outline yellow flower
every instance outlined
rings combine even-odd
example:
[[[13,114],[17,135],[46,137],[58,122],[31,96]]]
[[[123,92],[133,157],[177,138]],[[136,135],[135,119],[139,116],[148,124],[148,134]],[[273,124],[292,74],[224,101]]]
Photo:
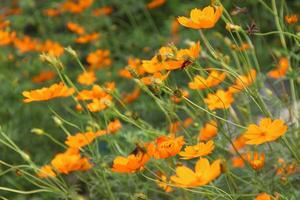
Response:
[[[181,156],[181,159],[185,159],[185,160],[208,155],[209,154],[214,150],[214,142],[211,140],[206,143],[198,143],[198,144],[193,146],[189,146],[185,147],[184,151],[182,151],[178,154]]]
[[[279,119],[272,121],[272,119],[268,118],[262,118],[260,121],[259,125],[254,124],[250,124],[247,128],[247,130],[244,134],[244,138],[246,139],[246,144],[254,145],[258,145],[267,142],[273,141],[277,139],[281,136],[287,131],[288,127],[285,125],[283,120]]]
[[[189,28],[196,29],[205,29],[214,27],[216,23],[219,19],[222,14],[222,7],[216,7],[208,6],[203,9],[203,10],[195,8],[196,9],[191,10],[190,14],[190,18],[182,17],[178,17],[178,22],[182,25]]]

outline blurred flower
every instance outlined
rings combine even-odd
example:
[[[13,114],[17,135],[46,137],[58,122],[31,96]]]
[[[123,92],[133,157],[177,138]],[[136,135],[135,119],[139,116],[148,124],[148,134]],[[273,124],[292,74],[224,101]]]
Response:
[[[116,133],[118,131],[122,128],[122,126],[121,122],[117,119],[114,120],[108,123],[107,129],[107,133],[110,134]]]
[[[56,177],[56,175],[51,166],[50,165],[46,165],[40,168],[38,174],[37,172],[37,176],[40,178],[43,178]]]
[[[129,104],[136,100],[140,96],[141,92],[141,89],[138,87],[136,87],[132,92],[125,95],[123,95],[122,100],[123,103],[125,104]]]
[[[148,145],[148,150],[149,154],[155,158],[155,159],[159,159],[171,157],[177,155],[180,151],[185,142],[183,136],[177,137],[177,138],[170,136],[161,136],[157,138],[155,142]]]
[[[242,45],[240,46],[236,46],[238,45],[232,44],[231,47],[232,49],[238,51],[245,51],[251,48],[250,44],[246,43],[242,43]]]
[[[156,181],[157,185],[161,188],[166,192],[171,192],[172,190],[172,189],[168,184],[167,176],[163,173],[159,173],[161,172],[157,173],[156,173],[158,177]]]
[[[285,22],[289,24],[293,24],[297,23],[298,19],[298,16],[295,14],[291,15],[290,16],[288,15],[285,16]]]
[[[220,164],[221,166],[221,161],[220,159],[216,160],[210,165],[208,159],[204,158],[200,158],[197,162],[195,166],[195,171],[193,171],[189,168],[184,166],[180,166],[176,168],[176,175],[172,176],[171,175],[171,180],[179,187],[196,187],[205,185],[217,178],[221,173],[221,169]]]
[[[95,73],[94,71],[90,71],[88,72],[84,72],[78,75],[77,79],[78,83],[82,84],[83,85],[91,85],[97,80],[96,77]]]
[[[113,9],[113,8],[109,6],[106,6],[92,10],[93,17],[94,16],[110,15],[112,13]]]
[[[267,142],[273,141],[277,139],[281,136],[284,135],[288,128],[284,123],[284,121],[280,119],[276,119],[273,121],[269,118],[262,118],[259,123],[259,125],[254,124],[250,124],[247,128],[247,129],[243,136],[246,140],[246,144],[253,145],[258,145]]]
[[[228,92],[233,93],[233,94],[239,92],[243,90],[247,87],[249,86],[255,81],[256,77],[256,71],[253,69],[251,69],[249,73],[246,75],[239,75],[236,79],[234,84],[228,88]]]
[[[203,143],[201,142],[196,145],[192,146],[186,146],[183,152],[182,150],[179,154],[181,157],[181,159],[186,159],[184,160],[192,159],[198,157],[209,155],[214,149],[214,142],[211,140],[206,143]]]
[[[217,122],[213,120],[210,121],[204,125],[204,127],[199,130],[199,140],[202,141],[207,141],[216,136],[217,134],[218,129],[217,126]]]
[[[82,35],[75,39],[75,42],[81,44],[87,43],[93,41],[97,40],[98,38],[99,40],[100,34],[98,33],[90,33],[92,34],[88,34]]]
[[[43,14],[50,17],[54,17],[60,15],[61,14],[60,10],[51,8],[47,8],[49,9],[44,9],[43,12]]]
[[[62,11],[67,11],[76,14],[83,12],[86,9],[91,6],[94,0],[75,0],[77,1],[71,0],[66,0],[65,2],[60,5]]]
[[[100,131],[100,132],[93,133],[95,132],[78,133],[77,134],[68,136],[66,141],[65,142],[66,145],[71,148],[81,148],[89,144],[94,141],[94,140],[97,136],[101,136],[98,134],[103,132]]]
[[[243,168],[245,165],[243,158],[240,157],[240,156],[236,156],[231,159],[232,165],[234,168]]]
[[[81,35],[85,33],[85,29],[81,26],[77,24],[72,22],[68,22],[67,24],[67,28],[71,31],[77,34]]]
[[[161,72],[157,72],[153,74],[154,75],[142,77],[140,80],[146,85],[157,84],[162,84],[164,80],[166,80],[169,74],[169,72],[165,74],[159,73]]]
[[[257,152],[252,152],[254,153],[248,152],[244,155],[244,158],[251,166],[254,170],[259,170],[263,168],[265,163],[265,155],[262,151],[260,154]]]
[[[189,28],[196,29],[205,29],[214,27],[217,21],[218,21],[222,14],[222,7],[219,6],[217,7],[208,6],[203,9],[203,10],[195,8],[196,9],[191,10],[190,14],[190,18],[182,17],[178,17],[178,20],[181,25]]]
[[[204,89],[213,87],[218,85],[225,79],[226,75],[226,73],[219,72],[215,70],[211,70],[207,78],[205,78],[201,76],[198,75],[193,78],[195,79],[191,82],[189,82],[189,88],[196,90],[197,89],[202,90]]]
[[[25,53],[27,52],[34,51],[38,50],[38,46],[40,45],[38,41],[38,40],[30,38],[29,36],[26,36],[21,39],[17,38],[14,41],[14,45],[18,48],[21,53]]]
[[[112,62],[110,58],[110,51],[108,50],[103,50],[99,49],[94,52],[92,52],[88,55],[86,59],[92,69],[97,69],[105,67],[110,66]]]
[[[33,77],[31,78],[33,79],[31,79],[33,83],[40,83],[50,80],[54,79],[56,75],[55,72],[51,71],[43,71],[41,72],[37,75]]]
[[[66,87],[63,83],[58,83],[60,84],[54,84],[52,85],[48,88],[44,87],[41,89],[33,90],[29,91],[25,91],[22,93],[25,98],[24,101],[26,103],[34,101],[44,101],[56,98],[63,97],[67,97],[71,95],[75,92],[74,88],[70,88]]]
[[[233,152],[238,151],[244,147],[245,147],[246,143],[246,140],[244,136],[242,135],[238,136],[235,140],[234,139],[230,148],[230,151]],[[234,147],[231,146],[233,145]]]
[[[42,44],[39,50],[43,52],[45,52],[49,54],[57,57],[61,56],[64,52],[64,48],[58,43],[50,40],[46,40],[46,42]]]
[[[162,6],[164,3],[165,5],[166,0],[150,0],[152,1],[148,3],[147,6],[148,9],[152,9]]]
[[[284,77],[287,71],[289,66],[289,62],[287,58],[285,57],[281,57],[283,58],[280,58],[278,65],[277,63],[277,68],[273,70],[271,70],[268,74],[268,76],[272,78],[277,79]]]
[[[171,46],[163,47],[160,48],[158,54],[154,56],[151,60],[144,60],[143,59],[142,64],[146,72],[151,73],[160,72],[158,71],[167,70],[174,70],[178,69],[183,68],[191,64],[191,60],[194,60],[199,57],[200,52],[201,50],[200,46],[200,42],[198,40],[198,42],[194,44],[188,49],[181,49],[177,50],[175,46]]]
[[[135,172],[143,169],[145,164],[149,161],[150,157],[146,151],[141,147],[136,147],[136,148],[132,154],[131,154],[127,157],[118,156],[114,159],[113,164],[112,171],[116,172],[125,173],[133,173]]]
[[[84,171],[89,170],[92,166],[88,159],[85,157],[81,157],[80,153],[78,149],[69,148],[66,152],[62,153],[56,154],[54,158],[51,162],[51,164],[59,173],[68,174],[71,172],[76,171]]]
[[[16,37],[16,33],[14,32],[12,32],[0,30],[0,46],[10,45],[9,44],[13,42],[14,42],[14,41]]]
[[[256,200],[271,200],[271,195],[270,195],[266,193],[261,193],[257,195],[255,199]],[[273,200],[279,200],[279,194],[277,193],[275,193],[275,198],[274,196]]]
[[[229,108],[234,101],[232,94],[231,92],[225,91],[221,89],[220,89],[215,93],[210,93],[206,96],[208,97],[204,99],[205,104],[207,104],[207,105],[210,110],[221,109],[225,109]]]
[[[142,66],[142,61],[140,59],[136,58],[134,58],[130,57],[129,59],[128,57],[128,63],[127,68],[119,70],[119,74],[121,77],[130,79],[133,78],[132,71],[138,75],[142,75],[145,74],[145,71],[143,67]]]

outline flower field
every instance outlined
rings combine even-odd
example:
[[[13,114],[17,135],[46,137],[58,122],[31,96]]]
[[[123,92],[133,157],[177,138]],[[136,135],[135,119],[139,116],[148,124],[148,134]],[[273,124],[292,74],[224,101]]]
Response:
[[[137,200],[163,199],[182,200],[206,199],[215,200],[300,200],[300,25],[299,20],[300,0],[255,0],[251,1],[187,0],[13,0],[0,2],[0,78],[2,95],[0,101],[0,199],[27,200],[69,199],[74,200],[124,199]]]

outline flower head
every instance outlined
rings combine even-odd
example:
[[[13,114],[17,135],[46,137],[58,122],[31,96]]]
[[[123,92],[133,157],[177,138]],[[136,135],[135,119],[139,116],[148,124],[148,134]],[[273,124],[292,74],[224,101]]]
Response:
[[[297,23],[298,20],[298,16],[295,14],[289,16],[287,15],[286,14],[285,19],[286,23],[290,24],[294,24]]]
[[[212,69],[207,78],[205,78],[199,75],[195,76],[193,81],[189,83],[189,88],[196,90],[197,89],[202,90],[204,89],[213,87],[218,85],[225,79],[226,75],[225,73],[222,73]]]
[[[132,154],[131,154],[127,157],[119,156],[114,159],[113,164],[112,171],[116,172],[125,173],[133,173],[135,172],[143,169],[145,164],[149,161],[150,157],[146,151],[141,147],[136,147],[136,148]]]
[[[268,76],[272,78],[277,79],[284,77],[287,71],[289,66],[289,62],[287,58],[283,57],[281,58],[280,59],[278,65],[277,63],[277,68],[272,70],[268,73]]]
[[[207,184],[218,177],[221,173],[221,161],[220,159],[216,160],[211,164],[209,163],[208,159],[204,158],[200,158],[197,162],[195,166],[195,171],[194,171],[189,168],[184,166],[180,166],[176,168],[176,175],[172,176],[171,175],[171,179],[177,186],[182,187],[195,187],[202,186]]]
[[[216,93],[212,94],[213,93],[210,93],[206,96],[208,97],[204,99],[204,101],[207,105],[210,110],[222,109],[226,109],[230,107],[234,100],[232,94],[230,92],[219,89]]]
[[[52,85],[48,88],[45,87],[41,89],[33,90],[29,91],[25,91],[22,93],[24,97],[25,97],[24,102],[27,103],[34,101],[44,101],[56,98],[63,97],[67,97],[71,95],[75,92],[74,88],[70,88],[66,87],[63,83],[58,83],[60,84],[54,84]]]
[[[80,74],[79,75],[77,78],[78,83],[82,84],[83,85],[92,85],[96,80],[96,76],[94,71],[90,71],[88,72],[84,72]]]
[[[196,145],[192,146],[189,146],[185,147],[184,151],[182,151],[178,154],[181,156],[181,159],[185,159],[185,160],[208,155],[214,150],[214,142],[211,140],[206,143],[203,143],[201,142]]]
[[[217,21],[218,21],[222,14],[222,7],[216,7],[208,6],[203,9],[203,10],[195,8],[196,9],[191,10],[190,14],[190,18],[182,17],[178,17],[178,22],[182,25],[189,28],[196,29],[206,29],[214,27]]]
[[[40,168],[38,173],[37,176],[41,178],[43,178],[56,177],[56,173],[54,172],[52,167],[50,165],[46,165]]]
[[[249,73],[246,75],[239,75],[236,80],[234,84],[228,88],[228,90],[229,92],[234,94],[243,90],[247,87],[249,86],[255,81],[256,77],[256,71],[253,69],[251,69]]]
[[[263,152],[259,154],[258,152],[253,152],[253,154],[249,152],[247,152],[244,156],[247,161],[251,166],[254,170],[258,170],[262,169],[265,163],[265,154]]]
[[[267,142],[273,141],[277,139],[281,136],[286,132],[288,127],[285,125],[283,120],[279,119],[271,120],[273,119],[267,118],[262,118],[259,123],[259,125],[254,124],[250,124],[247,128],[247,129],[243,136],[246,140],[246,144],[254,145],[258,145]]]
[[[210,121],[204,125],[204,127],[200,129],[199,134],[199,140],[201,141],[205,141],[209,140],[215,136],[217,135],[218,128],[217,127],[217,122],[213,120],[211,121]]]
[[[177,155],[180,151],[184,143],[185,143],[184,140],[183,136],[178,137],[176,138],[169,136],[161,136],[157,138],[154,144],[152,143],[148,145],[148,151],[150,155],[157,159],[166,158]]]
[[[91,168],[92,166],[87,158],[81,156],[79,151],[80,150],[71,148],[66,151],[67,152],[57,154],[51,162],[51,165],[59,172],[65,174],[69,174],[70,172],[77,171],[85,171]]]

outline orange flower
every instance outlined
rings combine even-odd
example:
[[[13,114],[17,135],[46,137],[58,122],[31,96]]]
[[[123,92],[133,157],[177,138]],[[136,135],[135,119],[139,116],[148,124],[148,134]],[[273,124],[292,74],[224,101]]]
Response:
[[[112,97],[104,91],[104,89],[98,85],[94,85],[91,90],[84,90],[80,91],[76,98],[79,100],[86,100],[99,99],[103,98],[112,99]]]
[[[153,9],[161,6],[164,4],[165,4],[166,0],[153,0],[147,4],[147,8],[149,9]]]
[[[210,165],[208,159],[204,158],[200,158],[197,162],[195,166],[195,171],[193,171],[189,168],[184,166],[177,167],[176,170],[176,175],[172,176],[171,175],[171,179],[177,186],[182,187],[196,187],[205,185],[217,178],[221,173],[221,161],[220,159],[216,160]]]
[[[110,58],[110,51],[108,50],[103,50],[99,49],[89,54],[86,59],[87,61],[90,65],[92,69],[97,69],[105,67],[110,66],[112,62]]]
[[[85,133],[76,133],[78,134],[68,136],[66,142],[65,140],[65,144],[69,146],[71,148],[80,148],[85,146],[89,144],[94,141],[94,140],[98,135],[99,137],[98,131],[97,133],[91,132],[87,132]]]
[[[179,20],[174,19],[171,24],[171,34],[173,37],[177,35],[179,30],[179,26],[180,28],[179,24],[180,25],[178,21]]]
[[[219,72],[215,70],[211,70],[207,78],[202,77],[198,75],[194,77],[194,81],[189,83],[189,88],[196,90],[197,89],[202,90],[204,89],[213,87],[218,85],[225,79],[226,75],[226,73]]]
[[[273,121],[269,118],[262,118],[260,121],[259,125],[254,124],[250,124],[247,128],[247,130],[244,134],[244,138],[246,139],[246,144],[255,145],[253,144],[258,145],[267,142],[273,141],[277,139],[281,136],[284,135],[288,128],[284,123],[284,121],[280,119],[276,119]]]
[[[281,58],[280,59],[276,69],[272,70],[268,73],[268,76],[272,78],[277,79],[284,77],[287,71],[289,66],[289,62],[287,58],[283,57]]]
[[[112,7],[108,6],[103,6],[105,7],[98,8],[93,10],[92,12],[93,16],[96,16],[109,15],[112,13],[113,9]]]
[[[11,32],[0,30],[0,46],[3,46],[8,45],[14,41],[16,37],[16,33],[15,32]]]
[[[165,174],[161,173],[157,173],[158,179],[156,181],[157,185],[161,188],[166,192],[171,192],[172,190],[172,188],[168,185],[167,176]]]
[[[41,89],[33,90],[29,91],[25,91],[22,93],[25,98],[24,101],[26,103],[34,101],[44,101],[56,98],[63,97],[67,97],[71,95],[75,92],[74,88],[70,88],[66,87],[63,83],[58,83],[60,84],[54,84],[52,85],[48,88],[44,87]]]
[[[71,31],[75,33],[80,35],[85,33],[85,29],[81,26],[77,24],[72,22],[68,22],[67,24],[67,28]]]
[[[98,38],[99,40],[100,34],[98,33],[92,33],[90,34],[82,35],[76,39],[75,40],[76,43],[83,44],[93,41],[97,40]]]
[[[114,133],[121,129],[122,127],[122,126],[121,122],[117,119],[116,119],[113,121],[109,122],[108,126],[107,127],[107,132],[110,134]]]
[[[247,43],[242,43],[242,45],[240,46],[238,46],[234,44],[233,43],[231,47],[233,50],[240,51],[245,51],[251,48],[251,46]]]
[[[29,36],[25,36],[24,38],[20,39],[16,38],[14,42],[14,45],[18,48],[21,53],[24,53],[32,51],[36,51],[38,46],[40,45],[38,41],[30,38]]]
[[[243,168],[245,165],[244,161],[240,156],[236,156],[231,159],[232,163],[232,166],[235,168]]]
[[[46,42],[41,46],[40,51],[45,52],[46,52],[51,55],[59,57],[60,56],[64,53],[64,49],[59,43],[51,41],[52,40],[46,40]]]
[[[131,154],[127,157],[118,156],[114,159],[113,164],[112,171],[116,172],[125,173],[133,173],[135,172],[143,169],[145,164],[149,161],[150,157],[146,151],[142,148],[141,147],[137,147],[132,154]]]
[[[237,151],[243,148],[246,144],[246,140],[244,136],[242,135],[240,135],[240,136],[236,138],[233,142],[234,149],[231,145],[230,150],[231,152],[235,152],[235,148]]]
[[[152,143],[148,145],[148,150],[149,154],[153,156],[156,159],[166,158],[177,155],[180,151],[184,143],[185,143],[184,140],[183,136],[178,137],[176,138],[168,136],[161,136],[157,138],[155,144]]]
[[[40,178],[43,178],[56,177],[56,175],[51,166],[50,165],[46,165],[44,166],[39,169],[39,173],[36,175]]]
[[[32,82],[35,83],[40,83],[50,80],[55,79],[53,78],[57,75],[52,71],[43,71],[37,75],[33,77],[32,78]]]
[[[81,157],[81,156],[78,149],[73,149],[71,148],[66,151],[67,152],[57,154],[51,162],[51,165],[59,172],[65,174],[69,174],[70,172],[77,171],[85,171],[91,168],[92,166],[86,157]]]
[[[59,15],[60,13],[61,15],[60,10],[49,8],[50,9],[45,9],[43,10],[43,14],[50,17],[54,17]]]
[[[263,168],[265,161],[265,154],[263,152],[259,154],[258,152],[254,152],[253,154],[249,152],[247,152],[245,156],[244,156],[247,161],[251,166],[254,170],[259,170]]]
[[[103,110],[110,106],[111,102],[111,96],[107,95],[109,96],[104,97],[100,99],[92,99],[92,102],[87,105],[87,108],[90,110],[88,111],[94,112],[98,112]]]
[[[176,133],[176,132],[180,131],[181,127],[180,128],[180,123],[181,122],[177,121],[172,123],[169,125],[169,133],[172,134]]]
[[[132,92],[123,96],[122,101],[124,104],[129,104],[136,100],[140,95],[141,93],[141,89],[138,87],[136,87]]]
[[[207,98],[204,99],[204,101],[207,105],[210,110],[221,109],[226,109],[230,107],[234,100],[232,94],[232,93],[220,89],[215,93],[214,94],[210,93],[208,94]]]
[[[260,193],[260,195],[259,193],[255,199],[256,200],[271,200],[271,196],[269,194],[265,193]]]
[[[181,156],[181,159],[186,159],[184,160],[192,159],[198,157],[209,155],[214,149],[214,142],[211,140],[206,143],[198,143],[198,144],[193,146],[189,146],[185,147],[184,151],[182,151],[178,154]]]
[[[140,79],[142,83],[143,82],[145,85],[158,84],[162,84],[164,80],[166,80],[169,74],[169,72],[165,74],[159,73],[161,72],[157,72],[155,73],[151,76],[147,76]]]
[[[130,79],[134,77],[133,76],[131,72],[132,71],[138,75],[142,75],[145,74],[145,71],[143,67],[142,68],[142,63],[140,59],[134,58],[129,58],[128,60],[128,64],[127,68],[119,70],[119,74],[121,77]]]
[[[255,81],[256,77],[256,71],[253,69],[251,69],[249,73],[246,75],[239,75],[236,80],[234,84],[228,88],[228,92],[233,93],[233,94],[239,92],[243,90],[247,87],[249,86]]]
[[[190,118],[186,118],[183,123],[183,126],[186,128],[190,126],[193,122],[193,119],[189,117]]]
[[[287,15],[286,14],[285,19],[286,23],[290,24],[294,24],[297,23],[298,20],[298,16],[295,14],[289,16]]]
[[[96,76],[94,71],[89,71],[91,72],[84,72],[80,74],[77,78],[78,83],[82,84],[83,85],[92,85],[96,80]]]
[[[174,70],[178,69],[183,68],[191,64],[191,60],[194,60],[199,57],[200,51],[200,43],[198,40],[198,42],[194,44],[188,49],[181,49],[177,50],[175,46],[161,47],[159,50],[158,54],[154,56],[151,60],[144,60],[142,61],[142,65],[145,71],[149,73],[155,73],[164,70]]]
[[[62,9],[62,11],[66,11],[76,14],[83,12],[83,11],[92,5],[93,1],[94,0],[75,0],[77,1],[72,0],[68,0],[66,1],[60,5]]]
[[[199,140],[202,141],[207,141],[216,136],[217,134],[218,129],[217,126],[217,122],[213,120],[212,120],[207,123],[206,123],[204,127],[200,129],[199,134]]]
[[[190,18],[182,17],[178,17],[178,22],[183,26],[194,29],[205,29],[214,27],[217,21],[218,21],[222,14],[222,7],[216,7],[208,6],[201,10],[196,8],[190,11]]]

